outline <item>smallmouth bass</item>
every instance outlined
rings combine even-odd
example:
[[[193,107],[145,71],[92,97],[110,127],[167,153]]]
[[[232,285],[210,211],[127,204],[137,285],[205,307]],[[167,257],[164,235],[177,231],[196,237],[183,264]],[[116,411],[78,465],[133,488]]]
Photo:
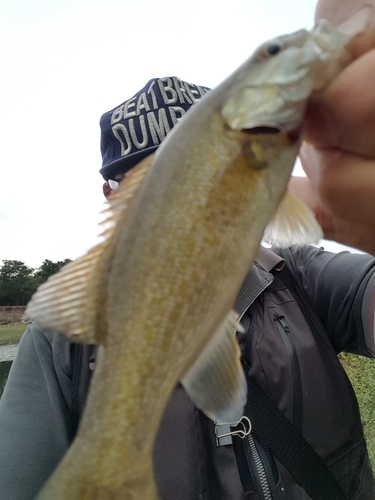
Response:
[[[160,420],[172,390],[180,380],[195,404],[210,417],[219,421],[234,421],[240,419],[246,396],[246,388],[234,331],[240,328],[232,308],[241,285],[256,256],[264,231],[280,204],[279,228],[268,232],[273,240],[285,244],[319,239],[320,233],[312,216],[299,201],[284,193],[300,146],[305,108],[311,93],[325,87],[350,60],[344,48],[348,39],[325,21],[311,31],[303,30],[266,42],[234,73],[192,107],[168,135],[153,158],[147,158],[126,179],[109,203],[103,242],[85,256],[66,266],[38,289],[28,306],[27,315],[35,318],[39,326],[67,334],[71,340],[100,344],[96,368],[78,434],[63,460],[40,493],[39,499],[106,499],[157,499],[157,488],[153,476],[152,449]]]

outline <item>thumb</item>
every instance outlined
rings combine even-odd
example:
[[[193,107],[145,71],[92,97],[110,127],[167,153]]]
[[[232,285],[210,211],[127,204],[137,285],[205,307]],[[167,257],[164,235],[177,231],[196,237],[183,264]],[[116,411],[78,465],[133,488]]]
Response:
[[[349,43],[347,44],[346,48],[350,53],[354,59],[358,58],[371,50],[375,49],[375,30],[366,30],[353,37]]]

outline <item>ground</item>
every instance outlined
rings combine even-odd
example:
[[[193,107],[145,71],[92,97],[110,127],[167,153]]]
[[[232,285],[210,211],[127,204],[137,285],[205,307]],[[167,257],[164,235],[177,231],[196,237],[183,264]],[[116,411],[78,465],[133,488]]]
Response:
[[[27,306],[0,306],[0,325],[9,325],[24,323],[26,325],[27,321],[24,317],[24,313]]]

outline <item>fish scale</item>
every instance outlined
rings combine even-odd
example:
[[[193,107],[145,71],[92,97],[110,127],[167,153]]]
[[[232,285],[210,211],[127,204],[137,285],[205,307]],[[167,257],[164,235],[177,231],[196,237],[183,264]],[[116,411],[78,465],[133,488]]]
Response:
[[[84,412],[76,438],[63,460],[40,493],[39,499],[73,500],[130,499],[157,500],[157,491],[152,470],[152,450],[160,420],[172,390],[180,380],[195,404],[215,421],[234,421],[241,417],[246,395],[246,384],[240,363],[234,331],[240,328],[231,309],[241,285],[257,253],[264,230],[279,206],[278,239],[285,233],[298,242],[319,239],[321,232],[312,215],[302,203],[285,193],[299,147],[306,104],[315,86],[323,87],[350,61],[343,46],[349,40],[324,21],[310,32],[302,31],[281,37],[262,45],[239,69],[189,110],[162,143],[154,157],[142,164],[123,182],[108,209],[104,241],[82,258],[64,268],[38,289],[27,309],[40,326],[64,332],[72,339],[101,344]],[[77,299],[69,302],[69,294],[74,286]],[[284,208],[293,206],[293,214]],[[288,231],[293,224],[299,230]]]

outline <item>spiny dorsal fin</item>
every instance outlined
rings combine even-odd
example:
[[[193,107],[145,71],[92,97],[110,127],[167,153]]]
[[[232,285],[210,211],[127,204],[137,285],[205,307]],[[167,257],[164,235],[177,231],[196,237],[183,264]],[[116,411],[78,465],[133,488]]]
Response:
[[[121,182],[118,189],[111,194],[106,207],[102,212],[106,219],[101,224],[104,229],[100,236],[105,236],[105,239],[110,238],[115,229],[119,218],[123,223],[127,213],[130,212],[129,207],[131,200],[135,199],[136,195],[153,162],[154,154],[147,157],[129,171]]]
[[[246,401],[247,386],[242,367],[239,360],[240,352],[236,338],[234,334],[235,330],[244,331],[238,321],[238,313],[231,311],[213,338],[205,348],[198,359],[183,378],[182,383],[195,405],[203,411],[208,417],[217,422],[234,422],[239,420],[243,414],[243,408]]]
[[[26,308],[26,315],[31,318],[35,318],[37,324],[42,328],[49,329],[66,334],[72,342],[105,343],[105,333],[101,327],[103,323],[100,319],[98,311],[99,303],[104,305],[101,299],[101,293],[106,284],[108,261],[111,257],[114,243],[114,236],[117,225],[126,223],[127,215],[142,183],[152,163],[151,155],[142,162],[124,179],[116,193],[112,195],[105,212],[107,219],[101,224],[106,228],[102,234],[104,238],[102,242],[89,251],[86,255],[68,264],[39,287]]]
[[[287,191],[280,203],[276,213],[266,228],[263,237],[264,241],[278,247],[286,247],[293,244],[303,245],[311,243],[316,243],[324,236],[320,226],[316,220],[314,214],[304,202],[288,191]]]

